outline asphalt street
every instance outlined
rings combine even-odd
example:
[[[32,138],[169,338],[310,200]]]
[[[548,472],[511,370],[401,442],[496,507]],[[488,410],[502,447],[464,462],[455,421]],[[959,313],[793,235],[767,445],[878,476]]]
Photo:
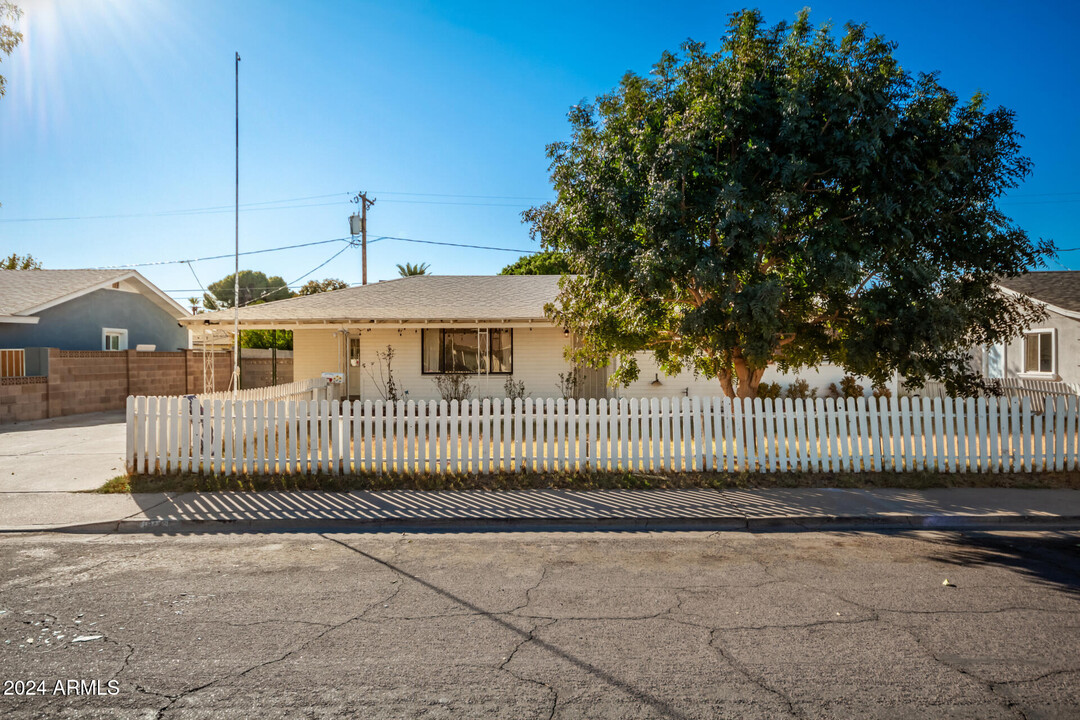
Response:
[[[24,534],[0,537],[0,717],[13,718],[70,717],[171,718],[778,718],[1060,718],[1080,716],[1080,533],[714,533],[322,534],[86,535]]]

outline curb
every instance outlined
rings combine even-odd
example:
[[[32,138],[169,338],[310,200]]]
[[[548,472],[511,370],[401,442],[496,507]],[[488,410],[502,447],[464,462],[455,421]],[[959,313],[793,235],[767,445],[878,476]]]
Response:
[[[994,515],[908,515],[739,517],[735,516],[658,518],[650,517],[556,518],[530,517],[493,518],[401,518],[369,519],[298,518],[282,519],[176,519],[146,520],[130,519],[59,526],[0,528],[0,533],[24,533],[47,532],[86,534],[144,533],[163,534],[182,534],[248,532],[359,532],[571,532],[604,531],[640,532],[651,531],[745,531],[756,532],[854,530],[969,530],[992,529],[1080,529],[1080,516],[998,514]]]

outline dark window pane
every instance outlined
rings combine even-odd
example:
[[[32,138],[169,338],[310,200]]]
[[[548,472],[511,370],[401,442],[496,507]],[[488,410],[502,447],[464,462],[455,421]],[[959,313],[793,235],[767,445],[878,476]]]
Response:
[[[512,329],[495,329],[490,331],[491,355],[490,373],[509,373],[513,372],[512,363]]]
[[[1052,371],[1052,333],[1044,333],[1039,335],[1039,371],[1048,373]]]
[[[446,330],[444,334],[443,353],[444,364],[443,371],[450,373],[476,373],[478,368],[478,332],[474,330]]]

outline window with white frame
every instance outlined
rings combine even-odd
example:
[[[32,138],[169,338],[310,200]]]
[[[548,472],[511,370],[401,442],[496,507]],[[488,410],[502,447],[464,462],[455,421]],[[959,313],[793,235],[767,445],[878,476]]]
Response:
[[[474,328],[470,329],[423,329],[422,334],[422,374],[435,374],[462,373],[467,374],[511,374],[513,369],[512,330],[504,328]]]
[[[1051,329],[1028,332],[1024,334],[1023,373],[1051,374],[1055,372],[1054,331]]]
[[[128,334],[126,329],[106,328],[102,328],[102,349],[108,351],[115,351],[126,350],[128,345]]]

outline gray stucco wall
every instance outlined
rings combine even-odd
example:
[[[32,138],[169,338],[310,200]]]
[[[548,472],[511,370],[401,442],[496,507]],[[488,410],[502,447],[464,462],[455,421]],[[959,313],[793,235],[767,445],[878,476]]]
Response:
[[[128,333],[128,349],[134,349],[139,344],[153,344],[158,351],[172,351],[188,347],[188,332],[177,325],[177,320],[141,294],[111,289],[101,289],[38,313],[40,320],[37,325],[0,323],[0,348],[53,347],[65,350],[102,350],[102,327],[126,329]]]
[[[1065,382],[1080,385],[1080,320],[1067,317],[1051,311],[1047,320],[1029,330],[1052,329],[1056,330],[1056,339],[1054,346],[1056,373],[1050,376],[1041,374],[1025,374],[1023,370],[1024,348],[1023,337],[1016,338],[1005,346],[1004,360],[1005,376],[1011,379],[1033,379]]]

